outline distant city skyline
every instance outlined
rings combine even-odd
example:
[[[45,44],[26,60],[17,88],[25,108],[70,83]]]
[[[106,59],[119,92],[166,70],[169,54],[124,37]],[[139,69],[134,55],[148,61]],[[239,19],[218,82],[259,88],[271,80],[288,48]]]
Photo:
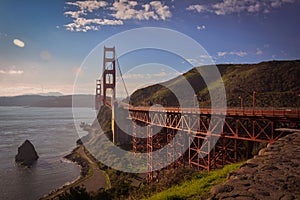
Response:
[[[215,1],[201,0],[141,1],[120,0],[116,1],[63,1],[59,0],[45,1],[33,1],[1,0],[0,5],[0,79],[1,83],[0,96],[10,96],[33,93],[50,92],[60,92],[66,94],[72,94],[75,77],[80,71],[80,67],[87,55],[99,44],[111,36],[131,29],[145,27],[157,27],[171,29],[183,33],[198,42],[204,48],[215,63],[255,63],[271,60],[289,60],[300,59],[300,29],[298,20],[300,16],[300,0],[268,0],[264,1],[246,0],[221,0]],[[164,78],[172,78],[192,67],[207,64],[204,57],[200,55],[186,61],[190,63],[181,67],[179,60],[167,63],[170,66],[174,65],[175,70]],[[130,66],[134,68],[136,64],[140,64],[144,62],[134,62],[124,57],[122,65]],[[164,58],[165,54],[152,54],[158,64],[152,68],[156,68]],[[168,74],[164,70],[157,73],[151,72],[160,82],[165,79],[158,79],[164,74]],[[89,87],[94,84],[95,80],[91,80]],[[140,72],[134,78],[142,77]],[[135,84],[131,83],[131,91]]]

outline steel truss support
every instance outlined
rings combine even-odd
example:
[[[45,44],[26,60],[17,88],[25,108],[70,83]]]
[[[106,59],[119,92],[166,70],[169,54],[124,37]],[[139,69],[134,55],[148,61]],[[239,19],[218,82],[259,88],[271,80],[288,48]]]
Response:
[[[152,155],[153,149],[153,141],[152,130],[150,126],[148,124],[147,129],[147,148],[148,158],[147,165],[148,169],[147,178],[148,182],[151,182],[153,179],[154,174],[153,169],[153,159]]]
[[[167,129],[167,140],[166,144],[169,144],[170,149],[169,147],[167,150],[167,159],[168,163],[172,163],[166,168],[172,169],[175,168],[179,168],[184,167],[184,162],[185,164],[184,157],[184,156],[182,152],[184,152],[184,145],[183,147],[184,141],[183,142],[181,138],[176,137],[177,131],[173,129]],[[179,132],[178,134],[180,134]]]
[[[176,141],[174,139],[178,131],[183,131],[189,134],[189,146],[187,154],[189,167],[199,169],[204,169],[208,171],[214,168],[218,168],[228,164],[249,158],[250,148],[255,143],[268,142],[272,142],[284,136],[284,132],[275,131],[276,128],[291,127],[295,124],[295,119],[289,118],[256,116],[258,117],[236,116],[225,117],[221,115],[217,115],[212,118],[210,114],[183,113],[165,112],[152,111],[130,110],[130,115],[132,119],[146,124],[150,127],[161,127],[163,131],[148,137],[147,142],[147,152],[157,151],[165,145],[168,144],[173,147],[166,152],[168,160],[173,159],[175,155],[176,149],[182,147],[185,141]],[[173,163],[168,167],[176,167],[183,166],[184,162],[183,155],[179,155],[180,159]],[[155,163],[153,158],[149,156],[149,170]],[[148,176],[151,181],[154,176],[152,171]],[[224,123],[222,129],[219,129],[222,123]],[[216,131],[221,130],[221,132]]]
[[[283,132],[275,131],[277,127],[286,128],[290,127],[294,124],[292,119],[273,118],[249,117],[238,116],[234,117],[226,117],[224,122],[224,116],[215,116],[211,124],[214,126],[209,127],[211,120],[211,115],[183,114],[179,114],[159,112],[150,112],[134,111],[130,111],[130,115],[133,120],[139,121],[153,126],[157,126],[175,130],[179,130],[183,131],[188,132],[195,135],[207,135],[212,132],[211,136],[215,136],[217,137],[221,136],[227,138],[244,140],[256,142],[272,142],[283,136]],[[214,133],[213,129],[216,130],[223,122],[224,125],[221,133]]]
[[[143,153],[147,152],[147,138],[142,138],[138,136],[140,135],[144,135],[148,133],[143,133],[144,128],[143,130],[142,126],[145,126],[145,124],[142,124],[136,121],[133,121],[133,151],[135,156],[137,156],[138,153]]]

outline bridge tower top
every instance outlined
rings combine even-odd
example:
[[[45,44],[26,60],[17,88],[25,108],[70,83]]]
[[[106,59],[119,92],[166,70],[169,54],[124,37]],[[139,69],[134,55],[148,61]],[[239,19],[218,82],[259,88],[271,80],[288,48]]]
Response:
[[[108,99],[107,98],[107,91],[110,90],[111,90],[112,98],[111,96],[111,99],[113,103],[116,97],[116,92],[115,88],[116,84],[116,58],[115,47],[107,48],[109,47],[104,47],[103,66],[102,82],[103,90],[103,104],[105,105]]]

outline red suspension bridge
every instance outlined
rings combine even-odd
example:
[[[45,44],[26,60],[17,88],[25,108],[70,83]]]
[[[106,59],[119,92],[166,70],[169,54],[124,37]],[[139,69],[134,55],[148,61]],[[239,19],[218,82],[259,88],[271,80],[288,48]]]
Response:
[[[174,157],[179,158],[168,167],[180,167],[187,164],[192,168],[209,170],[216,168],[248,158],[250,152],[256,144],[273,142],[286,134],[286,129],[281,128],[297,128],[300,124],[300,110],[295,108],[291,109],[264,109],[254,108],[248,109],[243,107],[239,108],[218,109],[202,108],[154,107],[139,107],[127,105],[122,108],[129,110],[129,117],[132,121],[133,141],[133,151],[136,153],[157,151],[167,144],[170,144],[175,150],[167,153],[169,157]],[[115,123],[116,75],[117,60],[115,52],[115,48],[108,48],[104,47],[103,72],[101,79],[97,80],[96,89],[96,108],[99,109],[101,105],[109,106],[112,110],[112,126],[113,142],[115,142],[115,131],[116,127]],[[148,153],[148,180],[152,180],[158,172],[153,172],[153,167],[158,161]],[[188,136],[187,140],[176,140],[175,137],[178,131],[184,131]],[[178,155],[174,155],[183,147],[187,142],[188,150]],[[148,136],[145,138],[140,138],[136,136],[143,130],[147,130],[143,134]],[[153,127],[160,127],[161,131],[153,135]],[[111,90],[112,95],[108,97],[107,90]],[[141,127],[148,127],[144,129]]]

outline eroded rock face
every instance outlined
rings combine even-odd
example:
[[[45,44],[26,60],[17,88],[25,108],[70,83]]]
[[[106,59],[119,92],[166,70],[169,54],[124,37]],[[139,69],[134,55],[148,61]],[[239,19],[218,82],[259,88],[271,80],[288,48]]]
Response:
[[[233,199],[237,200],[239,199],[244,200],[248,199],[251,200],[270,199],[283,200],[288,199],[293,200],[300,199],[300,175],[299,171],[300,161],[300,133],[297,132],[286,136],[270,144],[257,156],[247,161],[247,164],[242,165],[240,169],[230,173],[227,178],[227,180],[224,185],[214,186],[211,192],[214,200]]]
[[[18,152],[16,156],[15,157],[15,161],[23,165],[27,166],[31,166],[39,157],[33,145],[29,140],[25,140],[25,142],[19,147],[18,148]]]

